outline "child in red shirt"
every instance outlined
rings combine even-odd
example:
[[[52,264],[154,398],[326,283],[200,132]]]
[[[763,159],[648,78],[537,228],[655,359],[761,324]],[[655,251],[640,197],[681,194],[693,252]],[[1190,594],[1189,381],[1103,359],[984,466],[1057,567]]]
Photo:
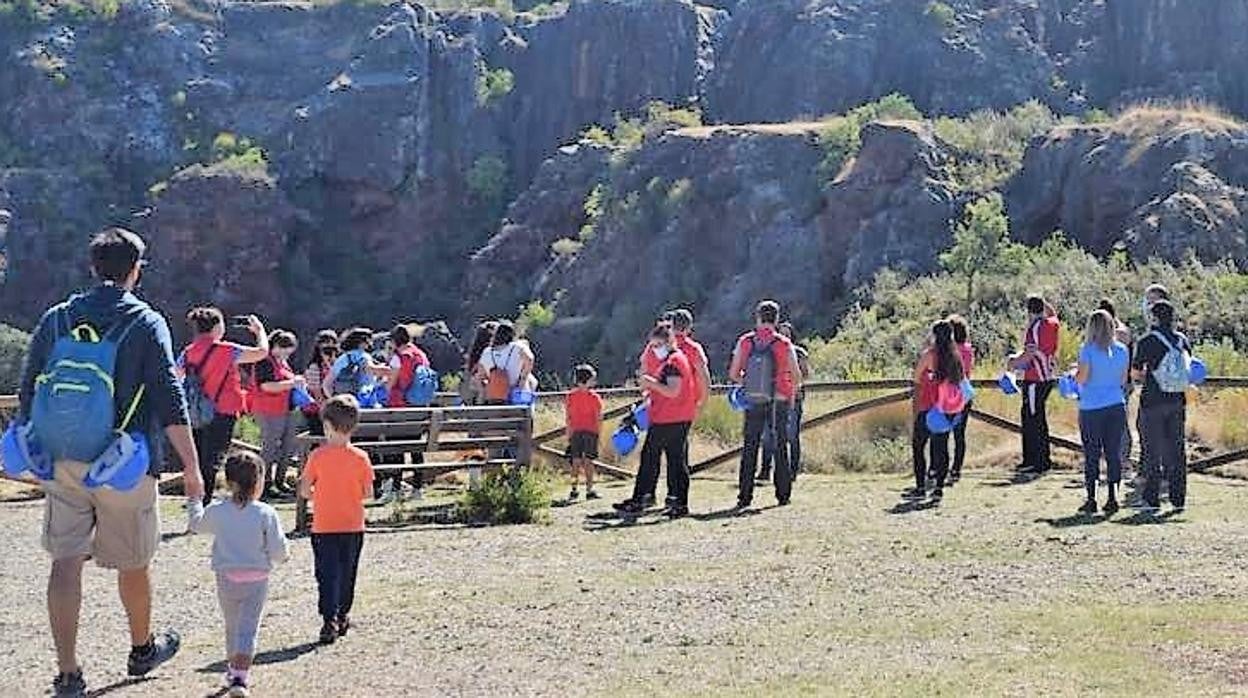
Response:
[[[594,488],[595,460],[598,456],[599,443],[603,413],[603,400],[593,389],[596,384],[596,370],[592,365],[582,364],[573,369],[576,388],[569,393],[565,404],[569,445],[567,455],[571,462],[571,475],[572,483],[569,501],[578,499],[578,473],[583,473],[586,485],[586,499],[595,499],[599,497]]]

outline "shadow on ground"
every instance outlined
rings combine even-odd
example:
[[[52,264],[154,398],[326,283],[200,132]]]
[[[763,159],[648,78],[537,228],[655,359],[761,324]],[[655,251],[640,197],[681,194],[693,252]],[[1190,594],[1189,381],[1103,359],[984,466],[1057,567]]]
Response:
[[[316,642],[308,642],[302,644],[280,649],[261,652],[255,656],[253,666],[259,666],[280,664],[292,661],[317,650],[321,645]],[[218,661],[195,670],[197,673],[206,674],[225,673],[227,666],[225,661]]]

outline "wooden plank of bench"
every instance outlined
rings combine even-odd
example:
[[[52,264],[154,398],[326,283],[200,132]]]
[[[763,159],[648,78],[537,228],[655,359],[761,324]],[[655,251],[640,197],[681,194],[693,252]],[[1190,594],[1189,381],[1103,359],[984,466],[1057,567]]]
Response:
[[[386,449],[390,451],[408,452],[468,450],[514,446],[518,441],[518,435],[503,435],[468,437],[449,439],[443,438],[435,444],[435,448],[430,448],[427,440],[419,438],[398,438],[381,440],[353,441],[352,445],[363,450]],[[315,447],[325,441],[325,437],[308,437],[298,442]]]
[[[426,439],[426,451],[438,451],[438,443],[441,433],[441,424],[443,417],[443,412],[440,410],[435,410],[432,415],[430,423],[430,427]]]
[[[529,420],[514,419],[480,420],[444,419],[439,426],[442,433],[451,432],[459,433],[499,431],[520,431]],[[391,421],[360,424],[355,433],[355,437],[360,438],[397,434],[415,434],[422,435],[429,430],[431,422],[419,422]]]
[[[408,471],[451,471],[475,468],[481,468],[486,470],[515,465],[515,461],[511,459],[495,459],[484,461],[434,461],[422,463],[373,465],[373,470],[378,473]]]
[[[444,418],[465,420],[480,419],[526,419],[531,421],[532,413],[528,407],[520,406],[475,406],[471,407],[378,409],[361,410],[360,423],[371,423],[393,421],[412,422],[429,421],[435,410],[442,410]]]

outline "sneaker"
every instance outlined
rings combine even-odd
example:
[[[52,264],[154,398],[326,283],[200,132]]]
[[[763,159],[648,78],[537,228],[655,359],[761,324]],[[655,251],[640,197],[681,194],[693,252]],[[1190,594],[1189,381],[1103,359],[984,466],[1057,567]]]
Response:
[[[686,517],[689,515],[689,509],[684,506],[674,505],[667,508],[664,513],[666,517],[673,520]]]
[[[931,497],[932,501],[936,502],[940,502],[943,498],[943,488],[937,487],[932,491]]]
[[[740,512],[746,510],[751,506],[752,502],[745,500],[739,500],[734,507],[734,511]]]
[[[1078,513],[1088,515],[1095,515],[1098,510],[1097,502],[1093,499],[1087,499],[1084,503],[1078,510]]]
[[[325,645],[333,644],[338,638],[338,630],[334,622],[326,620],[323,624],[319,636],[319,640],[320,644]]]
[[[790,503],[790,499],[778,499],[776,504],[780,507],[787,507]]]
[[[615,507],[620,513],[628,515],[637,515],[645,512],[649,508],[644,500],[628,500]]]
[[[586,493],[586,500],[596,500],[602,498],[594,489],[589,489]]]
[[[52,689],[54,698],[84,698],[86,695],[86,683],[81,670],[70,673],[60,673],[54,680]]]
[[[767,469],[760,470],[755,479],[760,482],[769,482],[771,479],[771,471],[768,467]]]
[[[395,493],[392,481],[386,480],[382,485],[377,498],[380,504],[385,505],[394,502],[397,497],[396,493]]]
[[[1102,510],[1106,516],[1111,516],[1117,513],[1120,508],[1116,498],[1109,498],[1104,505]]]
[[[568,501],[575,501],[579,499],[579,491],[574,487],[570,492],[568,496]]]
[[[349,616],[340,616],[337,620],[336,624],[337,634],[339,638],[346,637],[352,626]]]
[[[901,495],[903,499],[915,500],[924,498],[926,495],[926,489],[916,487],[905,490]]]
[[[229,682],[227,696],[230,698],[247,698],[250,694],[248,686],[246,681],[240,677],[231,677]]]
[[[130,677],[140,677],[145,676],[175,656],[180,648],[180,637],[178,633],[172,630],[167,630],[154,636],[145,648],[133,648],[128,659],[128,673]]]

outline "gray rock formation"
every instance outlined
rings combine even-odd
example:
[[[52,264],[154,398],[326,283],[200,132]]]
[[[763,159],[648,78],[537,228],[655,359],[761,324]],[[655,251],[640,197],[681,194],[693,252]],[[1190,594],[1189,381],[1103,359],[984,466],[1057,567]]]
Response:
[[[1105,253],[1121,245],[1137,259],[1162,258],[1179,261],[1190,249],[1208,262],[1230,257],[1242,268],[1248,268],[1243,217],[1245,188],[1248,184],[1248,128],[1211,113],[1141,109],[1114,124],[1060,128],[1031,144],[1021,170],[1007,186],[1006,201],[1014,234],[1026,242],[1037,242],[1058,229],[1096,253]]]

